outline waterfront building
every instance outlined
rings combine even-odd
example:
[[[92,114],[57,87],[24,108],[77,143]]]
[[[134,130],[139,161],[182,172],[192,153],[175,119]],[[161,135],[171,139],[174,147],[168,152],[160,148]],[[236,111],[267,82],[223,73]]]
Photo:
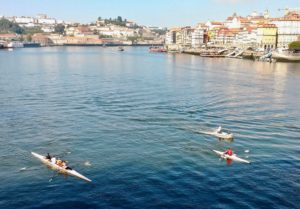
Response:
[[[41,27],[41,30],[46,33],[51,33],[55,31],[55,27],[53,26],[45,26]]]
[[[224,26],[224,23],[219,21],[207,21],[205,24],[205,25],[208,29],[209,30],[213,30],[215,28],[219,28]]]
[[[201,47],[204,43],[204,35],[205,29],[200,28],[196,28],[191,34],[191,44],[192,48],[197,48]]]
[[[64,36],[60,34],[49,34],[48,37],[52,42],[53,44],[58,45],[62,45],[66,42]]]
[[[278,47],[283,48],[287,48],[289,43],[294,41],[298,40],[298,37],[300,37],[300,10],[296,10],[292,11],[289,11],[284,17],[275,19],[274,18],[273,22],[278,28]]]
[[[48,46],[53,44],[52,40],[47,36],[49,35],[39,33],[35,33],[37,34],[32,35],[32,42],[39,43],[42,45],[40,46]]]
[[[0,34],[0,40],[11,41],[12,40],[16,40],[20,38],[21,36],[17,34],[9,33],[11,34]]]
[[[241,28],[241,20],[240,22],[241,17],[238,17],[236,13],[234,13],[233,16],[228,17],[224,23],[225,27],[230,28],[228,29],[235,28]]]
[[[265,49],[275,49],[277,46],[277,28],[275,24],[264,24],[257,27],[257,42],[259,46]]]
[[[194,28],[193,30],[192,28],[188,26],[189,27],[186,27],[182,28],[181,32],[182,36],[182,46],[185,48],[190,48],[192,45],[192,33],[194,32]]]
[[[169,30],[166,34],[165,40],[165,44],[168,45],[175,44],[176,42],[176,30],[170,29],[172,30]]]
[[[179,51],[181,47],[181,43],[182,37],[181,39],[182,34],[181,32],[181,28],[171,28],[166,34],[166,39],[165,43],[168,50],[173,51]]]
[[[223,26],[217,26],[219,27],[214,27],[207,31],[206,36],[205,43],[210,42],[214,43],[218,43],[219,42],[218,38],[219,39],[218,35],[220,30],[224,29],[222,28],[227,28]]]
[[[35,23],[35,19],[32,17],[15,17],[14,21],[20,25],[21,26],[25,26],[30,27],[27,25],[34,25]]]
[[[243,48],[252,47],[256,47],[258,46],[257,41],[257,28],[248,26],[248,27],[243,28],[240,32],[237,33],[235,42],[241,46]]]
[[[252,30],[252,28],[244,28],[239,32],[237,33],[235,38],[234,43],[241,48],[254,47],[258,46],[257,45],[257,41],[256,43],[257,37],[257,30]]]
[[[217,44],[226,45],[232,45],[236,39],[236,35],[239,31],[239,29],[230,29],[225,27],[221,27],[217,32],[215,37],[215,41],[213,41]]]
[[[103,41],[97,37],[82,36],[80,37],[79,37],[68,36],[64,37],[65,41],[64,44],[68,44],[81,45],[102,45],[103,43]]]
[[[56,19],[54,18],[50,18],[45,14],[38,14],[36,17],[36,23],[43,25],[55,25],[56,23]]]
[[[176,31],[176,37],[175,41],[176,39],[175,43],[180,46],[182,46],[183,42],[183,31],[180,29]]]

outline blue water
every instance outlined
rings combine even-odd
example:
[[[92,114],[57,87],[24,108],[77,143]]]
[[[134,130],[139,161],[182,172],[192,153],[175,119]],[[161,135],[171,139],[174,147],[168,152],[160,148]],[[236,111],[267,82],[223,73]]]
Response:
[[[21,49],[12,51],[0,50],[0,208],[203,208],[269,208],[299,208],[300,196],[300,64],[286,63],[266,63],[235,59],[213,59],[181,54],[161,54],[149,53],[146,48],[126,48],[123,53],[114,48],[53,47],[47,48]],[[94,181],[90,184],[76,178],[57,175],[30,155],[31,150],[44,155],[49,152],[67,159],[71,167]],[[224,150],[230,146],[241,157],[251,161],[251,165],[234,162],[230,165],[213,153],[211,149]],[[235,136],[234,142],[222,141],[200,132],[214,130],[220,125],[233,132]]]

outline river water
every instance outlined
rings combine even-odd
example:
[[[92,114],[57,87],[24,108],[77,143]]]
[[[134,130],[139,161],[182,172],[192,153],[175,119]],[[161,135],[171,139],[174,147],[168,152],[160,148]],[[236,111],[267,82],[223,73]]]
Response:
[[[44,48],[21,49],[12,51],[0,50],[0,208],[206,208],[281,208],[299,208],[300,194],[300,64],[286,63],[267,63],[236,59],[213,59],[181,54],[162,54],[150,53],[143,47],[127,47],[122,53],[115,48],[87,47],[52,47]],[[31,151],[43,154],[50,153],[64,158],[69,161],[69,165],[92,180],[90,184],[76,178],[57,175],[30,155]],[[224,150],[231,146],[235,153],[242,158],[249,160],[252,164],[244,164],[236,162],[229,164],[213,153],[211,149]],[[223,141],[200,132],[216,129],[220,125],[233,133],[235,137],[233,142]]]

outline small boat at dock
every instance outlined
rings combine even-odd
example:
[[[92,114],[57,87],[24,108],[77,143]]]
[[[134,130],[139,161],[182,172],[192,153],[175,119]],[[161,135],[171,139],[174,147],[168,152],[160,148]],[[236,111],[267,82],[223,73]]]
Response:
[[[272,52],[272,58],[279,62],[281,61],[282,62],[300,62],[300,53],[288,52]]]
[[[166,52],[168,51],[164,48],[158,47],[150,47],[149,50],[149,52]]]

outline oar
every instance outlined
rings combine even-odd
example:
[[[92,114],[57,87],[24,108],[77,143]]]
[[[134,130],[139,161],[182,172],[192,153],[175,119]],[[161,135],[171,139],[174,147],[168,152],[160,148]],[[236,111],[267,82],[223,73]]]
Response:
[[[54,172],[54,173],[50,179],[49,178],[49,182],[53,182],[51,181],[55,178],[54,177],[58,176],[58,172]]]

